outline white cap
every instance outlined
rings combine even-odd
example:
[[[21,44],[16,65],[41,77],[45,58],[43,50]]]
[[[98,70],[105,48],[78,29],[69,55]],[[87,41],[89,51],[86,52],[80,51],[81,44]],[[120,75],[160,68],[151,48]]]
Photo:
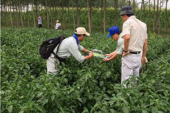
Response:
[[[86,34],[84,35],[89,36],[91,35],[87,32],[86,33],[86,29],[83,27],[78,27],[75,32],[75,34],[82,35]]]

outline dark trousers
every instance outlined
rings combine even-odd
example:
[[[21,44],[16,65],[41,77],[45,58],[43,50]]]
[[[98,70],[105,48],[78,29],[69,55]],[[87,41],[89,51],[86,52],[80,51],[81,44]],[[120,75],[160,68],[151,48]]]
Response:
[[[42,24],[38,24],[39,28],[43,27],[42,26]]]

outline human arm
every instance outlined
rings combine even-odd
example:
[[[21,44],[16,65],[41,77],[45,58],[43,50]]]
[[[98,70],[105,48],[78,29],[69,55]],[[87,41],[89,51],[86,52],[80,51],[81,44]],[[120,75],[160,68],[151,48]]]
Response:
[[[85,53],[90,53],[86,56],[85,56],[84,60],[87,60],[93,57],[93,52],[90,51],[84,48],[81,50]]]
[[[88,51],[88,50],[83,47],[83,46],[80,45],[77,46],[77,44],[74,45],[69,45],[69,47],[68,48],[71,53],[74,56],[74,58],[81,63],[82,63],[84,60],[90,59],[91,57],[93,57],[93,53],[89,51],[89,55],[86,56],[81,55],[80,51],[82,51],[84,52],[87,53]],[[79,51],[79,50],[81,50]]]
[[[131,35],[130,36],[131,32],[131,26],[132,28],[131,24],[132,26],[132,22],[127,20],[123,23],[122,33],[122,37],[124,41],[124,42],[123,46],[124,44],[123,49],[123,54],[122,55],[123,57],[128,54],[128,51],[129,43]]]
[[[69,51],[77,61],[81,63],[85,60],[85,56],[84,56],[80,53],[80,49],[82,52],[83,48],[83,47],[76,44],[77,43],[74,43],[67,45],[67,47]]]
[[[106,57],[107,55],[109,59],[113,54],[114,56],[115,51],[113,51],[113,52],[109,54],[105,54]]]
[[[122,54],[123,50],[122,46],[123,44],[123,40],[120,40],[118,44],[117,49],[113,52],[111,53],[110,57],[106,58],[108,59],[103,59],[103,61],[109,61],[114,59],[118,57]]]
[[[123,55],[123,57],[129,53],[128,50],[129,42],[130,38],[130,34],[126,34],[124,37],[124,47],[122,57]]]
[[[146,60],[147,47],[147,43],[148,43],[146,38],[144,44],[143,49],[142,60],[142,64],[146,63],[147,59]]]
[[[89,54],[90,55],[85,56],[85,59],[83,60],[87,60],[93,57],[93,52],[89,51],[88,50]]]
[[[88,53],[90,51],[84,48],[81,50],[85,53]]]
[[[85,53],[89,53],[86,57],[85,55],[85,60],[89,59],[93,57],[93,52],[90,51],[84,48],[83,49],[82,51]]]
[[[113,52],[111,57],[107,58],[104,58],[103,61],[109,61],[114,59],[118,57],[120,55],[115,52]]]

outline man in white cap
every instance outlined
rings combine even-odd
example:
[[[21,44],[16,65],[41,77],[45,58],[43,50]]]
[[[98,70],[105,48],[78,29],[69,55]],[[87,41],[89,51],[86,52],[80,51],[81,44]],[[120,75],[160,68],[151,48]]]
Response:
[[[74,36],[71,36],[63,40],[61,43],[57,53],[56,53],[58,46],[55,48],[53,52],[57,54],[56,55],[60,58],[58,59],[57,60],[53,54],[49,55],[51,56],[47,59],[47,73],[49,73],[56,74],[57,72],[57,66],[62,60],[67,58],[71,56],[72,54],[73,56],[77,61],[81,63],[85,60],[87,60],[93,57],[93,53],[90,51],[89,51],[80,45],[79,42],[83,41],[85,37],[86,36],[90,36],[90,35],[86,30],[84,27],[78,27],[75,32],[76,33],[72,35]],[[89,55],[85,56],[81,55],[80,51],[83,51],[85,53],[89,53]]]
[[[129,6],[125,6],[121,8],[121,11],[120,16],[121,16],[123,21],[124,21],[122,29],[122,35],[124,39],[123,51],[122,58],[122,72],[121,83],[122,83],[126,80],[130,78],[130,74],[131,75],[139,76],[139,69],[141,65],[141,60],[143,65],[146,61],[147,45],[147,28],[146,24],[138,19],[133,15],[133,11],[131,7]],[[141,51],[142,53],[142,58],[141,55]]]

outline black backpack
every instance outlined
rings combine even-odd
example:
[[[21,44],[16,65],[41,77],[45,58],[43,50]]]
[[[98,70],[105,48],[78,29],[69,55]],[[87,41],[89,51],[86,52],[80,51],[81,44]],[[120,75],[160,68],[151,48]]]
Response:
[[[58,57],[57,55],[56,55],[59,49],[59,47],[61,43],[66,37],[64,36],[59,36],[59,37],[51,39],[48,39],[44,41],[41,45],[39,49],[39,52],[42,58],[44,59],[48,59],[52,52],[56,58],[59,59],[60,62],[60,59],[63,59]],[[59,45],[57,49],[57,51],[55,54],[53,51],[57,45]]]

